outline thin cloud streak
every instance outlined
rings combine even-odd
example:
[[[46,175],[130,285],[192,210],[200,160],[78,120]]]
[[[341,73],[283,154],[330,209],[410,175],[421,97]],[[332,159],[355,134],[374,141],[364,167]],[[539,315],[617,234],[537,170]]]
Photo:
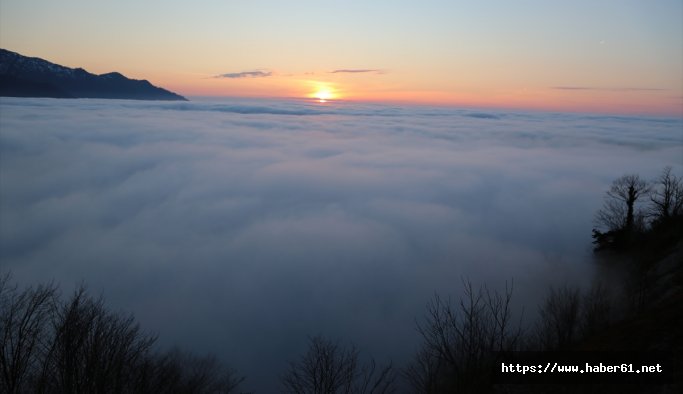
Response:
[[[556,90],[571,90],[602,91],[614,91],[618,92],[639,91],[666,91],[670,89],[654,88],[649,88],[627,87],[605,88],[596,87],[574,86],[557,86],[555,87],[551,87],[551,89]]]
[[[256,78],[269,77],[273,75],[271,71],[261,70],[256,70],[252,71],[247,71],[235,73],[229,73],[217,75],[213,78],[227,78],[231,79],[248,78]]]
[[[377,69],[337,69],[329,72],[332,74],[344,73],[353,74],[368,73],[381,74],[385,74],[386,72],[385,70]]]

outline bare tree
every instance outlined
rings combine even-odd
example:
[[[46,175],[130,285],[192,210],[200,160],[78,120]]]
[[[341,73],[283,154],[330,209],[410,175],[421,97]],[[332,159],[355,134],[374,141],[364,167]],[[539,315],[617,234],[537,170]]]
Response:
[[[9,285],[10,275],[6,274],[0,280],[0,371],[2,375],[0,382],[0,391],[10,393],[22,392],[28,384],[26,380],[32,380],[41,372],[41,364],[49,345],[49,320],[54,309],[57,288],[52,284],[30,287],[20,292],[16,286]]]
[[[46,371],[45,384],[51,391],[66,392],[86,392],[101,393],[130,391],[134,382],[135,368],[143,362],[157,337],[144,334],[132,316],[124,316],[107,311],[102,299],[93,299],[87,293],[84,287],[80,287],[74,294],[57,312],[53,323],[54,337],[49,357],[46,361]]]
[[[540,308],[540,313],[539,320],[537,324],[537,337],[541,350],[557,350],[566,348],[574,343],[577,338],[580,327],[581,316],[580,313],[580,293],[578,288],[572,288],[566,286],[556,289],[551,287],[548,295],[544,303]]]
[[[581,311],[581,316],[580,333],[584,338],[599,332],[611,323],[615,313],[608,290],[602,282],[596,282],[591,287],[583,296],[580,303]]]
[[[447,385],[443,382],[445,373],[446,365],[442,360],[435,356],[427,349],[423,346],[416,354],[413,359],[403,371],[403,376],[411,388],[414,393],[432,394],[439,393],[440,388]]]
[[[505,293],[493,292],[484,286],[475,290],[470,282],[464,282],[464,294],[457,307],[436,295],[428,305],[426,322],[418,325],[418,331],[425,340],[413,363],[403,373],[415,392],[485,392],[490,382],[491,365],[494,361],[494,352],[509,351],[517,348],[521,335],[521,324],[514,324],[511,309],[512,286],[506,286]]]
[[[607,193],[603,207],[597,213],[595,219],[596,224],[605,228],[609,231],[626,230],[630,232],[635,228],[636,220],[636,203],[641,196],[649,194],[650,188],[649,184],[637,175],[625,175],[615,180],[612,184],[610,189]]]
[[[291,363],[289,372],[282,378],[282,382],[287,392],[299,394],[308,393],[349,393],[356,373],[358,358],[358,351],[354,348],[346,349],[331,341],[320,337],[314,337],[310,339],[308,352],[296,363]]]
[[[231,370],[223,368],[214,356],[199,357],[176,350],[162,355],[152,354],[151,348],[157,337],[143,333],[133,317],[111,312],[105,306],[102,298],[93,299],[82,286],[65,303],[58,300],[57,287],[52,284],[26,288],[23,292],[10,285],[10,275],[0,276],[0,393],[148,393],[233,393],[244,379]]]
[[[683,215],[683,178],[672,174],[672,167],[666,166],[659,178],[655,181],[655,185],[651,191],[650,200],[652,204],[650,214],[655,221],[664,221],[677,216]]]
[[[382,394],[393,393],[395,390],[394,384],[396,379],[396,373],[391,363],[382,367],[377,366],[375,360],[371,359],[369,363],[363,366],[361,370],[355,387],[354,388],[353,393],[360,394]]]
[[[245,378],[238,375],[234,370],[224,368],[213,355],[199,356],[175,348],[167,352],[151,357],[143,363],[142,368],[138,368],[139,372],[137,391],[142,393],[151,392],[161,394],[196,394],[200,393],[223,394],[234,393]]]
[[[342,347],[336,342],[320,337],[310,338],[308,351],[301,358],[298,362],[292,362],[288,371],[281,379],[285,392],[299,394],[325,394],[348,393],[368,394],[375,393],[381,394],[393,392],[393,386],[395,378],[393,367],[389,365],[378,369],[374,360],[364,367],[359,366],[359,352],[354,346],[348,347]]]

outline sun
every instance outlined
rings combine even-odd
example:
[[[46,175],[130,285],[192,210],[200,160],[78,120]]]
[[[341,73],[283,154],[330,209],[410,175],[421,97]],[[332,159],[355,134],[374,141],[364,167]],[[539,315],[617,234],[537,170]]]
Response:
[[[322,85],[318,85],[310,96],[312,98],[317,100],[318,102],[323,103],[328,102],[326,101],[337,99],[338,96],[334,90],[328,86]]]
[[[321,102],[326,102],[326,101],[331,99],[333,95],[332,96],[332,92],[328,89],[321,89],[314,93],[314,97],[318,99],[320,103]]]

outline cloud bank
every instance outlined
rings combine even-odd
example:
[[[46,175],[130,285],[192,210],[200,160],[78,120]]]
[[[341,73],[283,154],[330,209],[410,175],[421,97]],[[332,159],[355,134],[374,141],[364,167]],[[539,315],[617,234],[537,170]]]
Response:
[[[277,377],[305,347],[307,336],[321,334],[351,341],[380,360],[391,357],[400,366],[419,342],[413,326],[433,292],[458,296],[461,276],[495,287],[514,277],[517,300],[533,300],[545,291],[544,283],[590,280],[590,231],[593,215],[611,181],[626,172],[654,178],[666,164],[681,174],[680,119],[465,110],[338,103],[323,106],[307,101],[227,100],[180,103],[2,98],[0,102],[0,265],[26,284],[55,279],[65,289],[84,280],[114,308],[134,312],[144,328],[160,333],[160,345],[177,344],[198,352],[211,351],[248,376],[247,387],[264,392],[277,392]]]

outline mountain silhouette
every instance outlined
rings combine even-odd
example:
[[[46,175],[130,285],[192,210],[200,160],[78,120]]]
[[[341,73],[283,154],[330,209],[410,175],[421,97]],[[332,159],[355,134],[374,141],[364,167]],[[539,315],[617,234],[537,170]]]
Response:
[[[21,97],[80,98],[130,99],[139,100],[177,100],[188,101],[183,96],[153,85],[148,80],[140,80],[130,79],[117,72],[113,72],[99,75],[90,73],[81,68],[69,68],[39,58],[29,57],[0,48],[0,96]]]

